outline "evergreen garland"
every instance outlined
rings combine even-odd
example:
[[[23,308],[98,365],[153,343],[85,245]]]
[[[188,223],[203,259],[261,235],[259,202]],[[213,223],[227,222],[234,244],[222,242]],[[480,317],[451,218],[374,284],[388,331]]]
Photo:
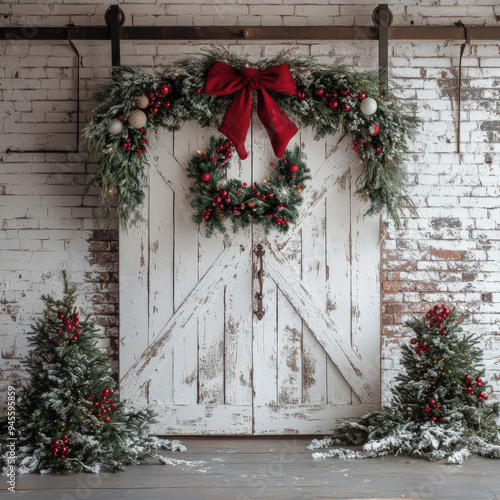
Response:
[[[188,176],[196,181],[190,189],[193,196],[191,204],[195,210],[193,221],[199,225],[205,222],[206,234],[209,238],[215,230],[225,232],[225,220],[230,219],[235,232],[253,222],[263,224],[266,229],[276,228],[281,232],[286,232],[289,228],[289,224],[295,222],[298,215],[297,207],[302,201],[301,192],[306,181],[311,178],[309,170],[303,161],[304,155],[297,146],[293,153],[287,150],[282,158],[272,163],[269,177],[265,178],[261,184],[255,183],[251,185],[236,179],[225,180],[227,166],[232,154],[232,145],[228,139],[211,137],[209,147],[206,153],[199,152],[193,156],[188,165]]]
[[[409,344],[403,346],[403,371],[397,376],[391,405],[363,417],[355,422],[347,422],[335,431],[332,437],[313,441],[310,449],[329,447],[338,444],[363,444],[363,453],[340,448],[314,454],[317,459],[338,456],[344,458],[367,458],[395,454],[405,454],[432,460],[447,458],[449,463],[460,464],[473,454],[500,459],[500,427],[496,420],[499,414],[499,403],[487,404],[488,385],[483,378],[485,373],[478,338],[470,334],[463,334],[457,312],[444,306],[436,306],[428,312],[425,318],[414,318],[405,324],[416,333]]]
[[[48,473],[71,473],[85,471],[97,473],[103,467],[113,472],[122,471],[125,465],[133,465],[152,457],[164,463],[169,461],[158,454],[157,449],[161,447],[181,451],[185,449],[179,442],[162,440],[149,436],[148,432],[151,424],[155,422],[155,415],[151,410],[133,411],[122,401],[118,401],[114,381],[106,356],[97,348],[98,335],[94,321],[88,318],[81,320],[75,307],[75,288],[70,286],[64,273],[64,298],[58,301],[47,295],[41,296],[46,305],[43,319],[35,321],[29,336],[30,352],[25,362],[30,379],[26,386],[17,392],[16,412],[17,452],[16,474],[24,474],[33,472]],[[6,442],[2,442],[0,458],[0,471],[7,475],[9,469],[9,455]]]
[[[280,64],[287,64],[298,88],[298,95],[287,95],[269,91],[272,97],[286,114],[300,127],[313,126],[316,139],[339,132],[350,134],[364,167],[357,181],[358,193],[370,202],[368,214],[384,212],[398,225],[400,215],[407,209],[413,210],[413,205],[406,192],[407,175],[404,161],[409,139],[420,121],[402,112],[391,91],[383,98],[378,93],[378,72],[357,73],[340,63],[325,67],[306,57],[292,59],[286,51],[275,58],[253,63],[220,50],[213,50],[204,55],[185,59],[152,75],[139,68],[125,66],[114,68],[111,80],[102,86],[95,96],[98,105],[85,129],[85,134],[92,159],[100,165],[90,183],[101,188],[103,205],[107,214],[111,208],[116,208],[124,222],[134,218],[143,199],[146,133],[160,129],[178,130],[184,121],[194,120],[204,127],[216,126],[220,117],[232,102],[234,96],[213,96],[202,93],[206,71],[218,60],[236,68],[255,67],[261,70]],[[146,109],[147,122],[143,129],[136,129],[126,122],[139,97],[147,95],[150,103]],[[373,115],[367,116],[360,111],[360,103],[365,96],[376,100],[378,107]],[[124,131],[117,135],[108,134],[107,125],[115,118],[124,119]],[[162,88],[167,89],[167,95],[160,92]]]

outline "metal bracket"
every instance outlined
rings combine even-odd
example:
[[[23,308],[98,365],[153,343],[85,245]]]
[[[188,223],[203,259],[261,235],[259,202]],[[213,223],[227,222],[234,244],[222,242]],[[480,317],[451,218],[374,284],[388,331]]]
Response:
[[[388,4],[380,4],[374,11],[372,15],[373,22],[378,27],[379,41],[379,92],[383,95],[387,94],[388,90],[388,71],[389,49],[388,43],[389,39],[389,26],[391,25],[393,17],[391,12],[388,7]]]
[[[256,256],[260,261],[260,267],[256,274],[259,281],[259,285],[260,289],[255,296],[257,300],[257,310],[253,311],[259,320],[263,320],[262,319],[265,313],[263,307],[263,280],[264,276],[263,265],[263,258],[265,251],[262,244],[258,244],[254,252]]]
[[[76,89],[77,93],[76,100],[76,146],[74,150],[47,149],[39,150],[16,150],[9,148],[6,151],[7,154],[22,153],[79,153],[80,129],[80,76],[81,58],[78,50],[71,39],[71,30],[74,25],[67,25],[66,30],[67,32],[66,37],[70,47],[73,51],[77,59],[76,72],[76,83],[77,81]]]
[[[110,32],[111,45],[112,67],[121,65],[120,58],[120,30],[125,21],[125,15],[118,5],[112,5],[107,10],[105,14],[105,20],[109,28]]]

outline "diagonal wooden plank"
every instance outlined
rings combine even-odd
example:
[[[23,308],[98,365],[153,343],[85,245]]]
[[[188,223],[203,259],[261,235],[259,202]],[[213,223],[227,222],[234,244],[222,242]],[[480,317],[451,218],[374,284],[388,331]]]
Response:
[[[121,386],[126,388],[129,399],[133,388],[137,390],[156,372],[153,361],[164,353],[174,334],[179,334],[194,320],[200,315],[200,309],[208,304],[211,299],[210,290],[224,286],[229,278],[235,279],[237,275],[237,263],[241,258],[241,253],[246,250],[238,245],[228,246],[222,253],[217,260],[200,280],[186,298],[155,340],[145,350],[121,380]]]
[[[264,264],[266,270],[284,294],[292,304],[343,376],[363,403],[373,402],[378,391],[371,386],[371,380],[377,380],[374,369],[369,365],[369,360],[361,360],[349,344],[338,342],[337,328],[335,324],[323,308],[319,307],[310,291],[291,266],[280,253],[274,251],[270,244],[267,248]]]
[[[353,163],[351,140],[347,136],[343,138],[317,171],[311,180],[307,182],[306,187],[303,192],[303,201],[299,208],[299,216],[297,222],[293,225],[288,233],[278,235],[275,239],[277,247],[281,250],[285,248],[289,241],[293,241],[294,237],[301,229],[304,223],[308,222],[311,215],[316,207],[324,198],[333,185],[342,181],[346,168]]]

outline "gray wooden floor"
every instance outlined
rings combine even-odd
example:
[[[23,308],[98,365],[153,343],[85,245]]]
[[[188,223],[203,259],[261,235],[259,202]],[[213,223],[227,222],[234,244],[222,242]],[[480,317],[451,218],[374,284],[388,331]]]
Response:
[[[17,489],[21,497],[40,500],[53,499],[153,500],[160,499],[176,500],[221,499],[242,500],[260,498],[281,500],[298,499],[334,499],[389,498],[459,500],[500,499],[500,460],[473,457],[463,466],[452,466],[442,462],[430,462],[402,457],[389,457],[367,460],[312,459],[311,452],[305,448],[310,442],[309,438],[281,438],[188,438],[181,440],[189,449],[184,453],[164,453],[166,456],[187,461],[174,466],[168,466],[150,463],[130,468],[122,474],[82,474],[67,476],[49,476],[31,475],[17,477]],[[7,487],[4,479],[1,489]],[[7,496],[5,490],[0,496]]]

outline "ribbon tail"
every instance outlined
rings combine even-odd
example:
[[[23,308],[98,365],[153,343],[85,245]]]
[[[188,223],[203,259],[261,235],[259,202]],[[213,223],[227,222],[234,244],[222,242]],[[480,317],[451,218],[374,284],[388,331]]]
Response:
[[[230,140],[234,145],[238,154],[241,159],[245,159],[249,156],[244,145],[249,127],[251,118],[252,92],[248,87],[244,87],[237,95],[228,109],[218,130]]]
[[[268,133],[275,155],[280,159],[284,154],[287,146],[292,137],[298,132],[297,126],[291,121],[265,89],[259,89],[257,113]]]

